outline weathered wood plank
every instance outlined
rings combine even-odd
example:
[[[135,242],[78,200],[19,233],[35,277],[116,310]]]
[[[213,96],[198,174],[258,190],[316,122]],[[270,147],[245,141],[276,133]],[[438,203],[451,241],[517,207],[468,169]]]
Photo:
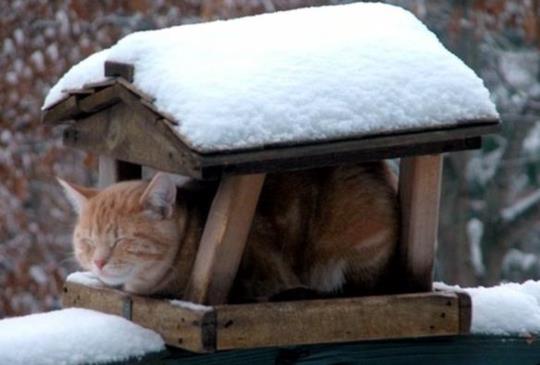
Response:
[[[217,320],[217,350],[304,344],[346,342],[352,341],[412,337],[456,335],[460,333],[459,321],[460,309],[458,295],[451,293],[428,293],[424,294],[400,295],[341,299],[238,305],[216,306]]]
[[[198,303],[211,304],[221,304],[227,301],[229,291],[235,278],[245,246],[265,176],[266,175],[246,175],[227,177],[223,178],[213,201],[201,240],[199,248],[185,295],[186,300]]]
[[[118,88],[116,85],[112,85],[87,96],[78,100],[78,108],[81,112],[86,113],[93,113],[97,112],[102,109],[106,108],[117,103],[121,100],[118,93]]]
[[[401,287],[405,291],[416,292],[431,291],[435,248],[437,237],[440,193],[442,174],[442,166],[443,158],[441,154],[403,158],[400,163],[399,194],[401,213],[401,226],[400,255],[403,282]]]
[[[156,99],[154,97],[146,93],[133,85],[132,83],[125,80],[121,78],[119,78],[118,80],[117,78],[117,83],[126,89],[134,94],[139,98],[149,103],[154,103],[152,102]]]
[[[62,300],[62,308],[77,307],[96,310],[101,312],[126,317],[126,310],[130,305],[130,300],[129,295],[123,292],[103,287],[104,288],[96,288],[70,282],[66,282],[64,285]]]
[[[48,109],[43,112],[42,117],[42,122],[45,123],[55,124],[59,124],[67,119],[71,119],[71,116],[79,112],[76,96],[70,95],[61,101],[55,104]]]
[[[161,335],[167,344],[197,352],[215,351],[215,330],[216,324],[214,311],[212,307],[202,306],[178,301],[162,300],[133,295],[117,290],[101,287],[92,287],[66,281],[64,288],[64,293],[62,301],[64,308],[75,307],[90,309],[110,314],[118,315],[130,320],[142,326],[153,330]]]
[[[235,153],[207,154],[200,155],[201,167],[201,175],[205,178],[211,179],[226,174],[235,174],[269,172],[298,169],[304,169],[401,157],[415,155],[431,154],[479,148],[481,144],[481,135],[499,132],[500,127],[499,123],[484,123],[477,125],[456,127],[437,130],[414,132],[391,135],[370,136],[347,140],[292,146],[277,146],[259,150],[233,152]]]
[[[212,307],[200,306],[196,306],[190,303],[184,304],[178,301],[159,300],[137,296],[132,296],[132,321],[144,327],[149,328],[161,334],[166,343],[170,345],[187,349],[196,352],[203,352],[214,351],[216,338],[215,334],[216,320],[215,313]]]
[[[104,72],[105,76],[110,77],[121,77],[130,82],[133,82],[134,72],[134,66],[130,64],[110,61],[106,61],[104,65]]]
[[[467,293],[463,292],[456,292],[459,298],[460,314],[460,334],[464,335],[469,334],[471,330],[472,318],[472,299]]]
[[[151,167],[159,170],[179,173],[197,177],[198,168],[195,159],[186,148],[178,147],[181,143],[174,135],[170,128],[163,123],[159,123],[149,118],[148,114],[155,115],[139,104],[129,105],[125,103],[118,103],[99,112],[80,119],[65,129],[64,135],[64,144],[68,146],[83,149],[96,154],[108,156],[117,159]]]

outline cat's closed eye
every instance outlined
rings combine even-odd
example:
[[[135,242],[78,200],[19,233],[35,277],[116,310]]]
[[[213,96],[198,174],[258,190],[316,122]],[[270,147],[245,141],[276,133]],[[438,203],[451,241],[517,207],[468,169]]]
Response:
[[[95,243],[92,239],[88,238],[83,238],[79,241],[83,244],[90,247],[95,247]]]
[[[118,246],[124,246],[132,243],[133,241],[133,239],[128,237],[119,237],[121,238],[117,238],[111,245],[111,248],[114,248]]]

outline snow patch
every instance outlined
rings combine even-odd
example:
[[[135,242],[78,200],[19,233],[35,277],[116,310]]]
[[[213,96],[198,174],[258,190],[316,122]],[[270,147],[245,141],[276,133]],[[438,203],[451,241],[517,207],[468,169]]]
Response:
[[[433,33],[408,11],[391,5],[372,3],[356,3],[344,5],[308,8],[209,23],[179,26],[153,31],[136,32],[123,38],[114,46],[91,56],[72,68],[51,90],[42,108],[48,108],[63,97],[62,89],[82,87],[84,83],[103,80],[103,65],[105,60],[129,63],[135,66],[134,86],[156,98],[155,104],[158,109],[174,117],[179,124],[176,130],[192,148],[200,152],[210,152],[250,148],[287,143],[325,141],[349,137],[455,125],[466,120],[492,120],[499,117],[482,81],[459,59],[444,48]]]
[[[94,287],[105,287],[105,285],[100,281],[98,277],[91,272],[75,272],[70,274],[69,274],[66,280],[67,282],[79,284]]]
[[[502,220],[506,222],[510,222],[514,220],[520,216],[534,206],[540,202],[540,189],[532,193],[525,197],[520,199],[512,205],[501,210],[501,216]]]
[[[191,302],[179,300],[170,300],[170,304],[183,308],[191,310],[200,311],[202,311],[206,312],[212,310],[212,307],[199,304]]]
[[[163,351],[165,347],[164,342],[157,333],[141,327],[123,318],[84,309],[72,308],[50,312],[0,320],[0,364],[21,365],[54,365],[61,364],[66,365],[107,363],[126,360],[130,358],[139,357],[148,353]]]
[[[484,225],[478,218],[473,218],[468,221],[467,226],[467,231],[468,239],[469,243],[470,253],[472,264],[476,274],[482,276],[485,272],[485,267],[483,261],[481,246],[481,242],[484,231]]]
[[[535,334],[540,334],[540,281],[529,280],[522,284],[512,283],[503,284],[493,287],[461,288],[457,286],[450,286],[443,283],[435,283],[434,287],[440,290],[463,291],[471,295],[472,305],[472,316],[471,333],[476,334],[529,336]]]

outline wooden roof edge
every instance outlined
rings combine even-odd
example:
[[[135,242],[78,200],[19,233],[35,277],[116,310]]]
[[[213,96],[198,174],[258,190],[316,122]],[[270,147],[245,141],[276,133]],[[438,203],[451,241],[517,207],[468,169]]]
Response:
[[[278,146],[270,148],[254,150],[235,151],[227,153],[199,154],[201,167],[200,174],[202,179],[214,179],[225,174],[237,174],[271,172],[329,166],[344,163],[366,162],[375,160],[397,158],[415,155],[436,154],[481,148],[481,140],[484,135],[498,132],[501,124],[495,120],[489,123],[484,121],[480,124],[427,131],[423,130],[399,135],[388,135],[368,136],[361,138],[305,144]]]
[[[394,139],[408,141],[420,135],[421,142],[437,142],[447,140],[452,140],[466,138],[479,137],[500,132],[501,128],[500,120],[496,119],[479,119],[462,122],[452,126],[437,127],[426,129],[415,129],[399,131],[397,133],[389,132],[368,135],[354,136],[339,139],[302,142],[290,142],[278,143],[252,148],[238,149],[226,151],[204,152],[205,151],[198,152],[201,156],[210,158],[222,156],[227,156],[252,153],[260,153],[291,148],[318,147],[323,148],[327,145],[342,144],[345,146],[349,143],[363,143],[370,146],[384,145],[386,141]],[[382,143],[375,143],[379,141]]]

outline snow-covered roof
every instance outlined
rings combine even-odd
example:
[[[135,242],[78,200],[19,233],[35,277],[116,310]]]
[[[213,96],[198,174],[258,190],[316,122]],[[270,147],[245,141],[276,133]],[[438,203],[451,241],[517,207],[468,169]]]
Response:
[[[159,352],[165,350],[165,345],[163,340],[157,333],[139,326],[121,317],[101,313],[85,309],[71,308],[51,312],[11,318],[0,320],[0,364],[21,365],[52,365],[99,364],[132,359],[150,353]]]
[[[128,35],[110,48],[94,54],[70,69],[50,91],[42,108],[46,109],[62,99],[65,89],[81,88],[84,84],[105,80],[103,63],[107,60],[135,65],[134,86],[154,98],[155,107],[175,119],[178,124],[174,129],[193,150],[200,152],[228,151],[280,144],[325,141],[370,135],[454,126],[468,121],[481,122],[498,120],[498,114],[481,79],[459,59],[443,47],[436,37],[410,12],[395,6],[372,3],[356,3],[345,5],[309,8],[210,23],[179,26],[160,30],[139,32]]]

